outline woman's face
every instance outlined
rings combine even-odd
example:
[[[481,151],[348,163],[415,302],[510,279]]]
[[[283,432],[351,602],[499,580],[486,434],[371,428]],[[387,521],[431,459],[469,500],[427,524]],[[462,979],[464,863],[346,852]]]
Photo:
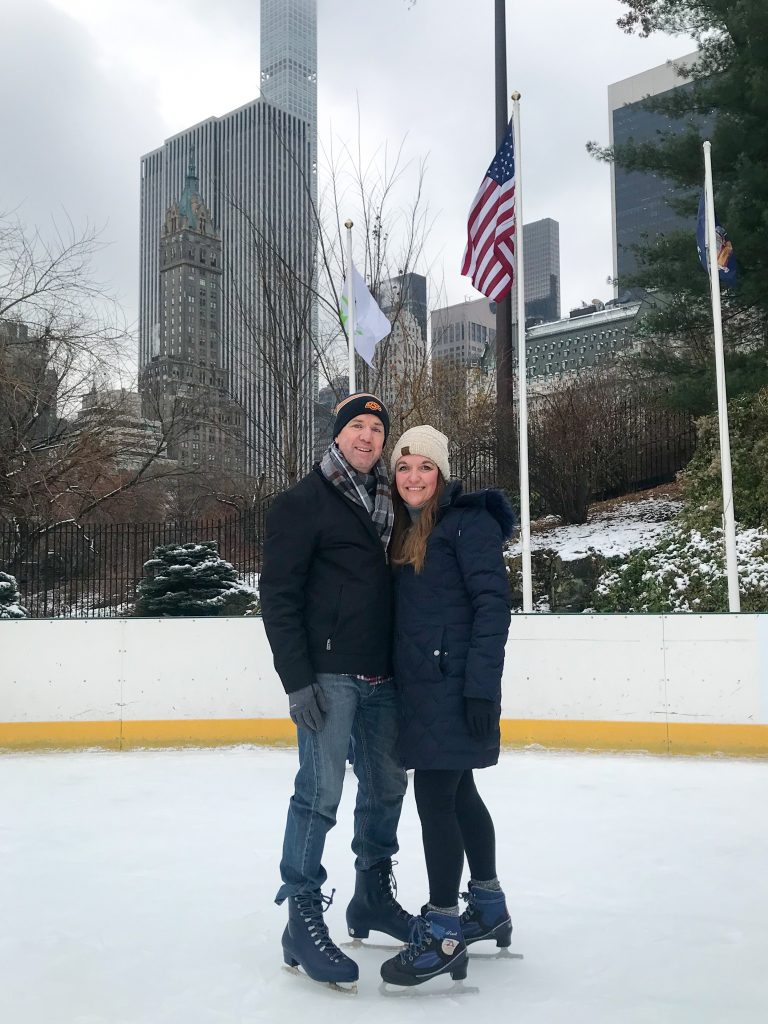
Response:
[[[437,486],[439,470],[433,461],[425,457],[417,455],[402,456],[397,460],[395,468],[395,482],[399,495],[407,505],[416,508],[423,506],[434,494]]]

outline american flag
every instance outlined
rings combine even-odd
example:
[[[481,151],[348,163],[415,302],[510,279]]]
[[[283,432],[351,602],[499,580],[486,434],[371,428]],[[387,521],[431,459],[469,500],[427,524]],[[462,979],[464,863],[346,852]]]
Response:
[[[468,221],[468,238],[460,274],[470,277],[475,288],[486,296],[496,301],[503,299],[511,289],[514,278],[515,238],[515,166],[513,125],[510,121],[505,137],[487,172],[471,206]]]

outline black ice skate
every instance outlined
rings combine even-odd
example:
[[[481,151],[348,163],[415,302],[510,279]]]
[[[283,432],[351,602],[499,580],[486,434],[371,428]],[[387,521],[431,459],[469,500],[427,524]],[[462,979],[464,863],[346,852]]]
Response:
[[[283,957],[288,969],[297,974],[303,973],[313,981],[326,984],[340,992],[357,992],[358,965],[332,942],[322,914],[331,904],[333,894],[327,898],[319,892],[298,895],[288,898],[289,920],[282,937]]]
[[[396,956],[384,962],[381,967],[381,976],[385,984],[408,987],[415,986],[444,974],[449,974],[454,981],[464,981],[467,973],[467,949],[462,935],[459,917],[429,911],[424,917],[415,917],[408,946]]]
[[[361,940],[369,936],[370,930],[382,932],[404,943],[408,941],[414,918],[403,909],[396,899],[397,890],[392,868],[392,861],[388,858],[368,870],[356,872],[355,893],[345,913],[349,935],[355,940],[351,945],[356,948],[362,945]],[[378,948],[392,949],[392,945]]]

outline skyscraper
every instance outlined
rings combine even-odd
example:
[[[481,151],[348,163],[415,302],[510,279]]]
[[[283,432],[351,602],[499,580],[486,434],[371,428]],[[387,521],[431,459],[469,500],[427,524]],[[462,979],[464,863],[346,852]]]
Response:
[[[46,329],[41,333],[34,329],[31,337],[28,325],[20,321],[0,319],[0,422],[3,427],[36,440],[52,437],[62,430],[66,421],[59,419],[57,405],[60,380],[52,353],[55,342]]]
[[[628,171],[611,163],[613,250],[613,276],[616,294],[624,294],[627,290],[623,282],[638,269],[633,246],[651,243],[659,235],[686,227],[693,229],[693,221],[682,217],[669,205],[670,200],[687,191],[654,173]],[[692,89],[691,80],[677,75],[676,68],[690,66],[698,56],[694,53],[612,84],[608,88],[610,146],[657,140],[660,133],[683,132],[690,127],[701,128],[707,120],[688,116],[678,119],[643,109],[643,100],[647,97],[665,97],[680,89]]]
[[[478,364],[488,346],[494,347],[496,335],[496,303],[485,297],[433,310],[431,314],[432,359],[446,359],[458,364],[469,365]]]
[[[392,321],[401,310],[405,310],[414,317],[420,329],[424,343],[427,336],[427,286],[426,277],[418,273],[410,272],[383,281],[381,285],[380,308]]]
[[[377,344],[374,358],[375,374],[367,376],[377,394],[390,406],[401,405],[409,386],[419,375],[427,364],[427,295],[426,278],[421,274],[409,272],[382,281],[379,291],[379,306],[393,325],[390,333]]]
[[[290,395],[297,408],[312,409],[311,331],[298,322],[315,311],[297,302],[297,282],[311,281],[314,234],[317,66],[316,49],[316,0],[262,0],[262,70],[266,94],[220,117],[212,117],[177,134],[141,159],[141,190],[139,362],[141,371],[158,352],[161,317],[160,234],[167,209],[183,190],[191,153],[195,154],[200,194],[204,196],[222,245],[221,301],[222,305],[221,349],[232,395],[244,411],[248,470],[282,483],[295,471],[296,458],[304,468],[310,465],[312,446],[312,412],[287,422],[283,393],[288,377],[307,393]],[[305,337],[305,350],[289,354],[293,374],[283,373],[281,349],[288,335]]]
[[[261,96],[281,109],[302,119],[310,125],[312,153],[315,159],[317,146],[317,23],[316,0],[261,0]]]
[[[538,323],[554,321],[560,317],[560,278],[559,223],[551,218],[544,218],[524,225],[525,299],[526,319]],[[431,311],[432,358],[446,358],[458,363],[475,364],[482,358],[487,346],[495,344],[496,330],[496,304],[485,297]],[[513,291],[512,321],[517,323],[517,308]]]
[[[160,314],[155,351],[141,370],[140,387],[148,419],[160,419],[167,427],[167,455],[185,467],[236,473],[243,472],[242,437],[242,409],[230,398],[229,373],[222,367],[221,306],[222,243],[200,190],[193,156],[187,171],[184,189],[166,211],[160,243]]]
[[[551,218],[544,218],[524,225],[525,295],[526,319],[533,319],[538,322],[547,322],[557,320],[560,315],[560,278],[559,223]]]

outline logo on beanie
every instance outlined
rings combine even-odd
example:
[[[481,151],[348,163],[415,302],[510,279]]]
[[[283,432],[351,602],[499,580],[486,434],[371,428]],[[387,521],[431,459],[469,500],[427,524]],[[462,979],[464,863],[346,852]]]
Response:
[[[382,406],[378,403],[374,401],[369,401],[365,403],[364,408],[372,410],[378,412],[382,412]]]
[[[408,446],[403,446],[401,449],[401,456],[408,456],[411,454],[410,451],[410,447]]]

